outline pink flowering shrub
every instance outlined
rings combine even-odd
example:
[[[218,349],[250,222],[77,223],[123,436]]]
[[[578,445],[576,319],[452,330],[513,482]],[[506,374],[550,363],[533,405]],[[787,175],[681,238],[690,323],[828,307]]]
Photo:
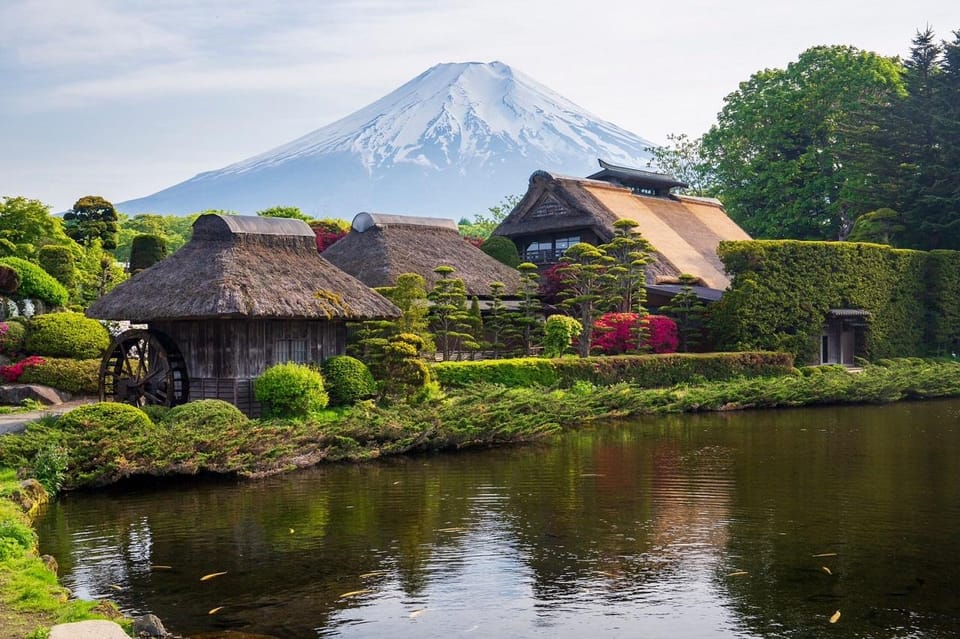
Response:
[[[41,357],[33,355],[26,358],[14,364],[6,366],[0,366],[0,375],[5,383],[13,383],[17,381],[23,373],[25,368],[29,366],[36,366],[44,364],[45,360]]]
[[[637,327],[640,317],[637,313],[625,313],[615,312],[604,314],[594,323],[591,349],[607,355],[613,355],[631,352],[650,351],[657,353],[674,353],[678,346],[677,326],[672,319],[661,315],[647,315],[643,319],[648,336],[639,349],[637,344],[638,332]]]

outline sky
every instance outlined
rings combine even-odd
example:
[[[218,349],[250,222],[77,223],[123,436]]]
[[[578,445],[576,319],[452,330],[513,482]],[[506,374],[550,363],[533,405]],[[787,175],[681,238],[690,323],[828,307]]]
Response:
[[[672,132],[699,136],[710,127],[728,94],[757,70],[784,67],[810,46],[844,44],[890,56],[907,56],[914,32],[930,25],[941,39],[960,27],[960,3],[955,0],[738,0],[608,1],[595,3],[559,0],[0,0],[0,196],[26,196],[62,212],[85,194],[100,195],[114,202],[145,196],[203,172],[219,168],[273,148],[354,112],[438,63],[501,60],[602,118],[659,144]]]

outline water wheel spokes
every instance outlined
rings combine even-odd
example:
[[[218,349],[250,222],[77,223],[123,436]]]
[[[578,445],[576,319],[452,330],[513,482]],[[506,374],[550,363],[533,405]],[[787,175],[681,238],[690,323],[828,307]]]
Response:
[[[172,406],[185,403],[189,397],[188,379],[184,358],[174,343],[164,334],[155,330],[134,329],[126,331],[114,339],[101,364],[100,375],[100,395],[102,402],[107,400],[126,403],[142,407],[149,404]]]

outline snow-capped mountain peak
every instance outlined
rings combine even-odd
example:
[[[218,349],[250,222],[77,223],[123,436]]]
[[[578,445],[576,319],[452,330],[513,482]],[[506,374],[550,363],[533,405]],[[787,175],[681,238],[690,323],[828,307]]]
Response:
[[[306,212],[349,217],[363,209],[453,217],[484,210],[508,193],[522,193],[530,173],[538,169],[577,174],[594,171],[598,156],[617,164],[638,165],[648,156],[644,149],[651,143],[589,113],[553,91],[500,61],[438,64],[373,103],[337,121],[269,151],[195,178],[149,197],[121,204],[121,211],[188,212],[202,208],[235,208],[243,201],[242,212],[279,204],[300,206]],[[470,192],[485,193],[485,202],[465,202],[463,196]],[[196,196],[188,211],[178,201],[188,192]],[[217,186],[230,184],[233,193],[222,192]],[[256,184],[259,195],[243,186]],[[239,188],[247,197],[236,197]]]

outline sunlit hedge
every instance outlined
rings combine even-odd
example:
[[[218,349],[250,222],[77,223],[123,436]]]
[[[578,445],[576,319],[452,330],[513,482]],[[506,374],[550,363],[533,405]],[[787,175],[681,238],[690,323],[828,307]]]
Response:
[[[793,360],[788,354],[768,352],[741,352],[733,353],[631,355],[552,359],[538,358],[526,358],[438,363],[431,368],[442,386],[450,388],[465,387],[478,383],[494,383],[509,387],[572,387],[577,381],[600,385],[610,385],[623,382],[649,388],[669,386],[680,383],[724,380],[742,377],[772,376],[790,374],[793,369]]]
[[[948,353],[957,349],[960,339],[960,254],[952,251],[927,252],[897,249],[874,244],[780,240],[723,242],[717,251],[733,281],[721,301],[711,308],[709,320],[714,339],[720,348],[738,350],[781,350],[793,353],[798,363],[813,362],[819,351],[819,338],[829,309],[843,308],[869,311],[869,329],[864,332],[864,354],[869,358]]]

